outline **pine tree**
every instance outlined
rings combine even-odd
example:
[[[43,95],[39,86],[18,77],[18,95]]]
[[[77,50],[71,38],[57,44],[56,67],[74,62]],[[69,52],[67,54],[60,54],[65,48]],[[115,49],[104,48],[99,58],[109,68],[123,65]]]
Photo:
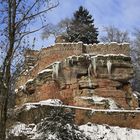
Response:
[[[52,140],[85,140],[92,140],[87,136],[80,130],[79,130],[78,126],[74,124],[74,114],[73,110],[69,109],[69,108],[67,109],[62,107],[58,107],[58,108],[55,107],[48,110],[46,118],[43,119],[41,123],[37,126],[38,132],[42,133],[41,134],[38,139],[47,140],[45,139],[50,140],[50,139],[48,139],[49,134],[52,134],[56,136],[55,138],[51,138],[51,139]]]
[[[92,15],[89,14],[88,10],[84,8],[81,5],[78,10],[74,13],[74,16],[71,22],[71,24],[69,28],[67,29],[67,33],[68,35],[66,39],[68,40],[66,41],[73,42],[77,42],[82,41],[84,43],[89,44],[98,43],[98,33],[97,28],[94,27],[94,19],[92,19]]]

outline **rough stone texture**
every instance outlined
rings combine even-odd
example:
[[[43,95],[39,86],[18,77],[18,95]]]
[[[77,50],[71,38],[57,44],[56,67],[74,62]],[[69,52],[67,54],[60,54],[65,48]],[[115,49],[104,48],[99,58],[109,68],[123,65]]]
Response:
[[[32,67],[25,67],[25,69],[17,80],[16,99],[16,108],[12,115],[8,118],[7,128],[11,127],[18,122],[28,124],[35,124],[40,123],[42,119],[44,119],[51,109],[58,109],[63,107],[67,110],[71,109],[75,114],[75,123],[79,125],[84,124],[90,122],[100,124],[107,124],[112,126],[116,126],[140,129],[140,111],[134,109],[138,107],[138,102],[132,91],[129,81],[133,76],[134,73],[132,64],[131,59],[129,56],[129,48],[128,44],[119,44],[115,43],[107,44],[99,44],[87,45],[80,43],[58,43],[48,48],[44,48],[37,52],[30,52],[26,54],[31,54],[32,60],[37,60],[32,62]],[[49,99],[60,99],[64,104],[59,106],[53,104],[47,105],[43,105],[38,101],[46,100]],[[31,64],[26,62],[25,60],[26,66]],[[33,102],[39,102],[37,103],[31,103]]]
[[[68,57],[72,55],[80,55],[84,53],[105,54],[123,54],[128,56],[130,55],[130,51],[129,44],[126,43],[120,44],[113,42],[115,43],[105,44],[91,44],[87,45],[82,43],[83,42],[79,42],[77,43],[56,43],[56,44],[46,48],[41,49],[40,51],[28,50],[27,51],[25,54],[25,59],[27,56],[28,60],[30,58],[35,60],[35,56],[36,58],[36,64],[34,64],[34,63],[30,65],[30,64],[25,62],[25,66],[29,68],[27,69],[26,69],[22,72],[21,76],[17,79],[17,86],[23,85],[28,79],[31,79],[35,77],[39,71],[43,70],[46,67],[52,63],[56,61],[61,61]],[[32,67],[33,66],[35,67]]]
[[[110,54],[106,55],[82,54],[84,55],[75,55],[67,57],[64,61],[56,62],[53,63],[47,67],[42,71],[36,75],[33,79],[26,82],[22,90],[18,90],[16,98],[16,104],[21,105],[27,102],[34,102],[51,98],[53,99],[57,98],[63,101],[65,103],[63,104],[88,107],[100,109],[114,109],[114,107],[111,107],[112,101],[117,108],[130,109],[135,109],[138,105],[137,100],[134,96],[132,92],[131,86],[128,81],[133,77],[133,69],[130,57],[123,55],[114,55]]]
[[[59,109],[62,107],[64,107],[67,111],[67,109],[71,109],[75,114],[75,123],[79,125],[88,123],[89,122],[99,124],[107,124],[111,126],[127,127],[129,128],[140,129],[140,111],[133,111],[127,110],[123,111],[123,110],[118,111],[102,110],[93,110],[89,108],[78,108],[67,106],[56,106],[40,105],[36,105],[36,107],[27,110],[25,105],[23,106],[15,109],[17,110],[13,111],[13,114],[8,121],[7,126],[8,127],[9,127],[16,123],[14,122],[19,122],[27,124],[31,124],[33,123],[37,124],[37,123],[41,122],[41,120],[45,118],[50,111],[50,110]]]
[[[94,111],[96,112],[88,110],[76,109],[76,123],[79,124],[84,124],[90,122],[92,122],[98,124],[107,124],[112,126],[116,126],[132,128],[140,129],[140,122],[139,124],[140,118],[140,112],[129,112],[131,111],[121,112],[122,111],[118,112],[112,111],[113,112],[107,111]]]

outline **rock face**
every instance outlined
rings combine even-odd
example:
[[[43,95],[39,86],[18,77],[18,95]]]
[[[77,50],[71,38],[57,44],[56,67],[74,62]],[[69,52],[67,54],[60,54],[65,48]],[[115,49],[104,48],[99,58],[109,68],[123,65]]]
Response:
[[[122,139],[122,135],[124,139],[139,139],[139,131],[133,129],[140,129],[140,110],[135,110],[138,106],[138,102],[135,94],[133,94],[129,80],[133,78],[134,71],[129,53],[129,44],[119,44],[115,43],[107,44],[93,44],[87,45],[80,42],[78,43],[56,43],[55,45],[48,48],[44,48],[39,51],[28,50],[25,55],[25,68],[17,80],[16,99],[16,106],[14,111],[9,112],[7,124],[7,139],[11,140],[12,139],[22,140],[39,139],[64,139],[59,136],[63,131],[68,138],[68,133],[65,133],[67,129],[71,137],[71,132],[78,133],[78,135],[83,137],[78,139],[86,139],[86,136],[91,139]],[[77,127],[70,127],[76,123]],[[49,123],[54,128],[48,127]],[[57,42],[62,41],[59,37]],[[52,133],[51,130],[58,130]],[[68,122],[72,119],[72,124]],[[73,117],[69,118],[73,113]],[[118,127],[110,127],[112,126],[120,126]],[[126,128],[118,128],[120,127],[128,127]],[[62,123],[63,120],[67,122]],[[120,132],[122,132],[120,137]]]
[[[129,81],[133,76],[134,73],[133,68],[129,54],[129,48],[128,44],[117,44],[117,43],[93,45],[85,45],[80,42],[74,44],[66,43],[56,44],[55,46],[51,47],[46,50],[44,49],[37,53],[36,58],[37,62],[32,64],[35,66],[28,70],[26,69],[22,74],[17,81],[16,105],[21,105],[28,102],[35,102],[48,99],[59,99],[63,101],[67,105],[72,105],[77,106],[94,108],[101,109],[135,109],[138,105],[137,100],[133,94]]]
[[[71,106],[62,105],[62,102],[58,100],[45,100],[47,101],[42,101],[34,103],[27,103],[25,104],[21,107],[15,109],[15,114],[11,115],[8,124],[7,134],[8,140],[28,140],[32,139],[37,140],[45,140],[43,139],[52,140],[61,140],[61,137],[57,138],[56,138],[61,133],[65,133],[66,137],[69,137],[67,132],[66,131],[67,128],[70,133],[74,131],[82,133],[90,134],[91,139],[91,140],[99,139],[103,138],[108,140],[113,139],[118,140],[116,139],[121,139],[122,136],[124,140],[126,139],[126,140],[130,138],[130,140],[139,140],[140,132],[140,130],[136,130],[140,128],[140,111],[128,110],[93,110],[90,108],[86,108]],[[65,127],[67,126],[71,126],[73,124],[69,124],[67,119],[66,121],[66,119],[73,111],[74,115],[75,124],[80,127],[79,128],[81,132],[77,129],[72,128],[73,130],[71,132],[70,127]],[[60,114],[56,114],[60,111],[62,113],[62,109],[64,109],[63,111],[69,113],[67,117],[63,118],[68,124],[65,124],[60,121],[57,121],[64,115]],[[55,112],[55,116],[51,115],[49,115],[52,111]],[[59,131],[60,126],[64,127],[63,131]],[[48,123],[52,125],[52,129],[51,127],[47,127]],[[55,135],[56,137],[50,137],[48,136],[53,136],[51,135]],[[56,130],[56,131],[52,132],[51,129]],[[45,139],[44,137],[47,133],[47,137]],[[109,127],[111,126],[118,126],[116,127]],[[104,125],[104,124],[108,124],[109,125]],[[90,139],[85,139],[86,140],[90,140]],[[44,126],[44,122],[45,120],[45,124]],[[43,132],[41,131],[43,128]],[[82,140],[84,140],[83,136]],[[116,128],[117,130],[113,129]],[[49,118],[49,123],[48,121]],[[55,127],[54,125],[55,122]],[[84,126],[79,126],[82,125]],[[101,127],[96,127],[99,126]],[[124,127],[126,128],[121,128]]]

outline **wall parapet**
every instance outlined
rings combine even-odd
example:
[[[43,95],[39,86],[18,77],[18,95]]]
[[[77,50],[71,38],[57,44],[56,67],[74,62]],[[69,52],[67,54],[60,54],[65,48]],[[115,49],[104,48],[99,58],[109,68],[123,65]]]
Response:
[[[90,45],[84,44],[86,47],[86,53],[92,53],[90,52],[97,54],[123,54],[129,56],[130,56],[130,50],[129,43],[120,43],[113,42],[109,43],[105,43],[107,44],[102,43],[96,44],[88,44]]]
[[[87,53],[104,54],[123,54],[129,56],[130,54],[130,52],[129,43],[118,43],[114,42],[103,44],[105,43],[93,44],[84,44],[81,42],[77,42],[79,43],[56,43],[56,44],[51,46],[51,47],[41,49],[40,54],[42,56],[51,54],[56,52],[60,52],[61,54],[61,51],[65,52],[70,51],[74,51],[74,55],[75,54],[79,55],[77,54]]]
[[[83,53],[87,53],[102,54],[123,54],[129,56],[130,54],[130,52],[129,43],[118,43],[114,42],[103,44],[105,43],[93,44],[84,44],[81,42],[77,42],[79,43],[57,43],[49,47],[45,48],[43,48],[38,52],[37,53],[36,57],[39,57],[41,59],[43,57],[47,56],[47,57],[51,55],[57,53],[61,53],[59,54],[63,53],[64,54],[66,52],[71,51],[73,54],[70,55],[76,54],[74,55],[79,55]],[[30,53],[26,53],[31,56],[35,54],[37,52],[33,50],[32,49],[32,54],[30,49]],[[26,55],[25,56],[26,58]]]

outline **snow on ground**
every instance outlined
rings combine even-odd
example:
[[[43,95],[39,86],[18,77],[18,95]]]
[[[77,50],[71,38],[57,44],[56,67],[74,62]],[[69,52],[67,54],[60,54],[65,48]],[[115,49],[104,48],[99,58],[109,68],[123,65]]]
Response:
[[[11,135],[15,137],[22,136],[20,137],[24,136],[28,136],[26,137],[30,140],[42,140],[43,132],[40,132],[37,127],[41,124],[41,122],[37,124],[27,124],[29,125],[22,123],[18,122],[10,128],[7,132],[7,138],[11,136]],[[45,140],[50,140],[54,139],[52,140],[57,140],[56,137],[56,135],[54,134],[49,133],[48,136],[49,137]]]
[[[83,134],[84,134],[93,140],[139,140],[140,138],[140,130],[127,128],[121,128],[117,126],[113,127],[114,126],[105,125],[101,125],[89,123],[87,123],[87,124],[79,126],[79,130],[83,132]],[[40,139],[43,134],[43,133],[38,131],[37,129],[37,125],[33,124],[26,125],[26,124],[18,122],[18,123],[13,126],[9,131],[8,135],[6,136],[12,135],[17,136],[21,136],[23,135],[28,136],[29,139]],[[54,134],[49,133],[47,140],[55,139],[57,140],[56,135]]]
[[[118,109],[118,108],[114,100],[110,98],[105,98],[97,96],[93,95],[95,96],[90,97],[82,96],[78,98],[86,99],[89,100],[87,99],[94,100],[92,101],[96,104],[103,104],[104,99],[105,100],[108,101],[109,105],[109,109]]]
[[[58,137],[54,134],[49,134],[48,136],[48,140],[53,140],[56,139],[54,140],[58,139],[55,137]]]
[[[11,129],[9,130],[8,135],[12,135],[11,134],[15,136],[27,135],[31,135],[32,136],[37,134],[35,134],[36,132],[36,125],[35,124],[31,124],[27,125],[23,123],[18,122],[14,125],[13,125]]]
[[[140,130],[136,129],[125,128],[121,128],[117,126],[114,127],[106,125],[101,125],[89,123],[84,125],[79,126],[79,129],[83,131],[85,134],[85,135],[90,137],[91,139],[92,140],[140,140]]]

